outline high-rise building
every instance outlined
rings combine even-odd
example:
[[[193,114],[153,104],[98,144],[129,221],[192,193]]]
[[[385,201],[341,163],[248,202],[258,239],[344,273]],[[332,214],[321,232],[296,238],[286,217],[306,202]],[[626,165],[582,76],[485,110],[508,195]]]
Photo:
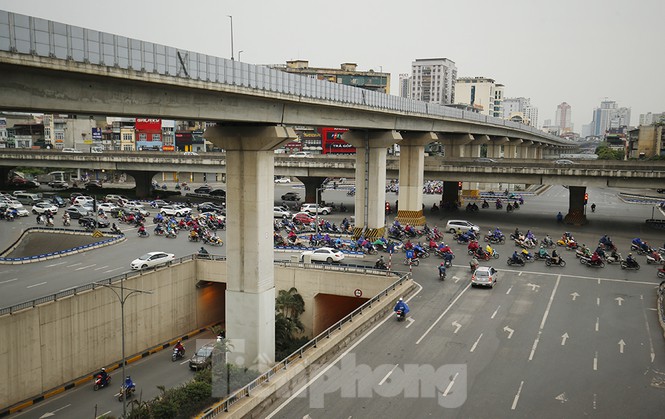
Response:
[[[592,121],[592,135],[597,136],[605,136],[608,131],[613,128],[618,128],[623,126],[628,127],[630,126],[631,109],[626,107],[618,108],[617,103],[614,101],[606,100],[601,102],[601,104],[599,108],[594,109]]]
[[[454,62],[446,58],[435,58],[433,59],[416,59],[412,64],[412,71],[410,87],[410,98],[416,100],[446,105],[455,103],[455,93],[454,88],[457,77],[457,70]]]
[[[665,112],[661,113],[655,113],[649,112],[645,114],[640,114],[639,119],[639,126],[646,125],[650,125],[658,123],[662,123],[665,122]]]
[[[572,115],[571,106],[567,102],[563,102],[557,106],[555,121],[555,125],[559,127],[560,134],[564,134],[572,131]]]
[[[503,101],[503,119],[511,119],[512,115],[519,113],[523,114],[526,122],[531,126],[538,127],[538,108],[531,106],[530,98],[518,97],[520,98],[505,98]]]
[[[503,94],[504,86],[496,83],[493,79],[482,77],[468,77],[464,78],[459,78],[455,84],[455,103],[470,106],[479,110],[479,113],[495,117],[503,117]]]
[[[407,73],[401,73],[403,74],[399,74],[399,96],[405,98],[410,98],[411,96],[411,76]]]

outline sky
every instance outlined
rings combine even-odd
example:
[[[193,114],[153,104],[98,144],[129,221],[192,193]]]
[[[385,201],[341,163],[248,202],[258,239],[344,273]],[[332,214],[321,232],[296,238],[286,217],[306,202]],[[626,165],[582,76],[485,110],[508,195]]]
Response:
[[[665,38],[665,0],[502,0],[416,0],[406,1],[382,0],[329,1],[311,0],[112,0],[0,0],[0,9],[226,58],[231,56],[231,20],[235,59],[254,64],[284,64],[287,60],[308,59],[310,66],[339,68],[340,63],[354,62],[362,72],[370,69],[392,73],[391,94],[398,95],[398,74],[411,72],[411,62],[418,58],[448,58],[456,62],[458,77],[482,76],[494,79],[505,86],[504,97],[527,97],[539,110],[539,121],[554,120],[557,105],[565,101],[571,105],[575,131],[580,132],[583,124],[590,123],[593,109],[604,99],[615,100],[619,107],[631,107],[631,124],[638,124],[639,113],[665,112],[665,56],[662,52],[662,43]]]

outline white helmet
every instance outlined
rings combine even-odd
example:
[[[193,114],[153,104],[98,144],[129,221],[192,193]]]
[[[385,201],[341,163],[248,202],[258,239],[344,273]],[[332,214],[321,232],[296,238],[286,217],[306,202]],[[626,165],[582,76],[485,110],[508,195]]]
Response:
[[[403,297],[401,297],[400,296],[399,301],[403,301]]]

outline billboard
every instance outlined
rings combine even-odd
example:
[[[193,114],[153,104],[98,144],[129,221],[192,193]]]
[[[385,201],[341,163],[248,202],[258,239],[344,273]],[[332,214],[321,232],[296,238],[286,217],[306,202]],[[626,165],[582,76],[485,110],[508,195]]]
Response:
[[[102,129],[100,128],[92,128],[92,137],[93,141],[102,141]]]
[[[135,121],[135,129],[138,131],[154,132],[159,131],[161,132],[161,119],[151,119],[137,118]]]
[[[322,154],[353,154],[357,152],[354,146],[342,140],[343,133],[349,130],[345,128],[321,128],[322,148]]]

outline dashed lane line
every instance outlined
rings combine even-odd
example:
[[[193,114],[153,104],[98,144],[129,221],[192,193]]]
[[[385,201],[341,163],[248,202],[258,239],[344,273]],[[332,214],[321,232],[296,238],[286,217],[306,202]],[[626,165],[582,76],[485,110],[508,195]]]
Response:
[[[532,347],[532,349],[528,359],[530,361],[532,360],[536,350],[541,335],[553,302],[554,297],[559,284],[560,283],[561,275],[559,275],[556,282],[552,292],[546,309],[541,322],[537,336]]]
[[[3,284],[16,281],[19,279],[17,278],[13,278],[8,280],[2,281],[0,281],[0,284]]]
[[[46,282],[42,282],[40,283],[31,285],[26,287],[27,288],[31,288],[39,286],[46,284],[48,283]]]

